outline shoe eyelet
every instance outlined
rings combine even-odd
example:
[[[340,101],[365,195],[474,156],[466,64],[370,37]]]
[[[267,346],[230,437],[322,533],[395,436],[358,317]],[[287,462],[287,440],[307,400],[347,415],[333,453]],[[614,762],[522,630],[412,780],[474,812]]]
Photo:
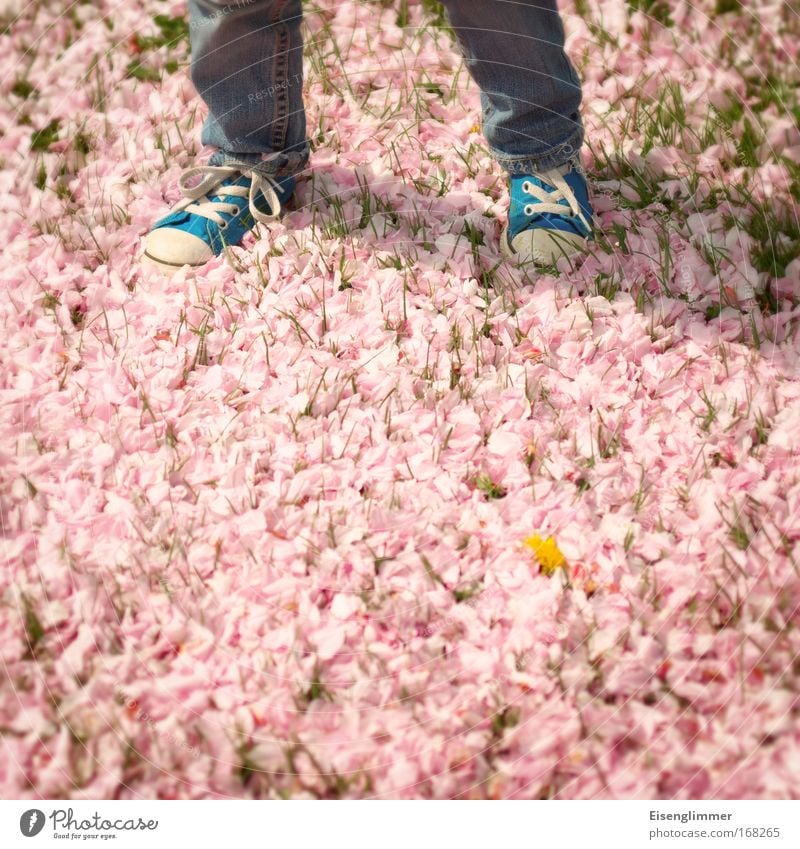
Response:
[[[531,216],[535,214],[534,205],[532,204],[527,204],[524,208],[524,212],[526,216]]]
[[[225,220],[223,220],[219,225],[218,223],[218,227],[220,231],[224,231],[228,229],[229,224],[230,223]]]
[[[530,182],[526,180],[522,183],[522,191],[527,194],[531,194],[531,189],[532,187]]]

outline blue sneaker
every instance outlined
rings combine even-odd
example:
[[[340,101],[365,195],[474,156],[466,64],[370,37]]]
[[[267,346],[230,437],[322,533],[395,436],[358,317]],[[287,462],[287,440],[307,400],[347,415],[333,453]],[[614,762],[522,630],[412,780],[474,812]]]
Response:
[[[184,197],[169,214],[157,221],[145,238],[143,260],[172,272],[185,265],[200,267],[222,252],[225,246],[239,245],[244,236],[257,222],[268,223],[275,220],[295,188],[295,177],[272,178],[252,171],[243,163],[239,165],[211,166],[197,166],[182,173],[179,184]]]
[[[553,265],[561,257],[571,257],[581,252],[592,237],[592,209],[588,199],[588,187],[582,172],[572,162],[564,166],[544,172],[511,177],[509,220],[501,238],[501,249],[506,256],[532,261],[538,265]]]

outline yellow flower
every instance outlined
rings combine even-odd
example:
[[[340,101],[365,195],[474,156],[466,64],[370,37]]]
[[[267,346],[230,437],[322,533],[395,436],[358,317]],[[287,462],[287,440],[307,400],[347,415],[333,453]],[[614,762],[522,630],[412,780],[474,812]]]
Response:
[[[536,533],[524,540],[524,544],[532,550],[542,573],[549,576],[554,574],[557,569],[566,567],[566,559],[558,547],[555,539],[551,537],[543,538]]]

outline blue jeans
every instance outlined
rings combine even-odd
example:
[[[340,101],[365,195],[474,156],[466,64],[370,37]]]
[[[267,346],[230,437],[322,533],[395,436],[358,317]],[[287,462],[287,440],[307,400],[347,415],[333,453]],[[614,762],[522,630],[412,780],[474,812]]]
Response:
[[[218,148],[209,161],[214,166],[233,160],[248,162],[265,174],[294,174],[305,168],[309,152],[302,95],[302,0],[189,0],[193,83],[210,110],[201,135],[202,143]],[[468,69],[481,91],[483,131],[491,153],[510,175],[546,170],[566,163],[576,156],[583,142],[583,129],[579,113],[582,86],[564,50],[564,30],[555,0],[445,0],[450,23],[459,41]]]

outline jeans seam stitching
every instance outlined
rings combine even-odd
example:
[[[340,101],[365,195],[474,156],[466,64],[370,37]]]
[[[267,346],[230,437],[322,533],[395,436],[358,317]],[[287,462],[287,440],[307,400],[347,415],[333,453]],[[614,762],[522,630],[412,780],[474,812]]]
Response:
[[[288,131],[288,100],[285,87],[288,81],[290,36],[288,24],[280,19],[286,7],[288,0],[283,0],[277,3],[273,13],[272,20],[276,35],[275,55],[273,61],[273,84],[277,88],[275,100],[276,114],[274,120],[274,128],[273,136],[275,149],[282,151],[286,148],[286,138]]]

